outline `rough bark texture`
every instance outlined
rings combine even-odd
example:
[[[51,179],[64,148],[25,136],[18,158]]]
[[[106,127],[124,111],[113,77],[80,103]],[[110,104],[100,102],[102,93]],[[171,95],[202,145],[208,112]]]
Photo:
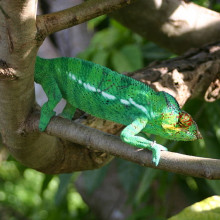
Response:
[[[138,0],[134,4],[112,14],[113,17],[133,31],[165,48],[178,54],[185,52],[191,48],[195,47],[196,48],[208,43],[216,41],[220,39],[220,14],[203,7],[197,5],[191,2],[178,0],[168,0],[164,1],[160,0]]]
[[[4,143],[15,158],[26,166],[33,168],[46,173],[53,173],[70,172],[78,170],[93,169],[102,166],[113,157],[106,155],[104,157],[98,153],[76,145],[70,144],[50,135],[37,133],[28,134],[23,132],[23,125],[27,117],[32,111],[34,107],[34,81],[33,77],[35,57],[38,49],[46,35],[41,38],[38,36],[42,36],[37,29],[36,21],[37,1],[33,0],[20,1],[10,0],[6,1],[0,1],[0,73],[1,77],[0,84],[0,131]],[[116,8],[120,8],[123,5],[129,4],[129,2],[121,3],[115,0],[112,5],[112,11],[114,8],[114,3]],[[107,9],[109,4],[104,4],[103,10]],[[98,10],[99,6],[103,6],[103,4],[97,4],[95,9]],[[99,16],[103,13],[99,8]],[[93,11],[94,17],[98,14]],[[65,23],[62,29],[67,27]],[[71,25],[75,25],[74,20]],[[56,27],[56,25],[52,24],[52,27]],[[49,21],[53,23],[54,19]],[[92,14],[89,10],[90,16]]]
[[[110,13],[115,10],[119,9],[132,3],[136,1],[134,0],[113,0],[109,1],[97,0],[93,0],[91,1],[87,1],[84,3],[65,10],[53,13],[40,16],[38,16],[37,20],[37,24],[38,34],[37,39],[41,41],[42,40],[47,36],[53,33],[73,26],[82,23],[91,19],[107,13]]]
[[[220,86],[219,82],[220,74],[220,41],[207,45],[198,49],[191,49],[190,51],[179,57],[158,63],[154,63],[143,69],[130,74],[132,76],[136,79],[150,84],[155,90],[162,90],[168,92],[174,96],[182,107],[189,98],[202,98],[204,97],[206,101],[214,101],[220,97],[219,90]]]

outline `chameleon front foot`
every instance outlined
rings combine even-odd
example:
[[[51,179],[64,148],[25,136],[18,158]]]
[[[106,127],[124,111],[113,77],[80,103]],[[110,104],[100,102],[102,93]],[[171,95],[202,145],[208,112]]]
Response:
[[[59,116],[67,119],[72,120],[73,117],[75,113],[76,109],[77,108],[73,106],[67,102],[67,103],[61,114],[59,114]]]
[[[143,133],[140,135],[139,135],[143,128],[145,128],[147,123],[147,119],[145,119],[137,118],[134,122],[126,127],[125,127],[120,136],[122,141],[129,144],[139,148],[151,150],[152,152],[152,161],[156,166],[159,164],[160,158],[160,151],[167,151],[167,148],[161,145],[156,143],[155,140],[153,143],[152,141],[147,139],[146,135]]]

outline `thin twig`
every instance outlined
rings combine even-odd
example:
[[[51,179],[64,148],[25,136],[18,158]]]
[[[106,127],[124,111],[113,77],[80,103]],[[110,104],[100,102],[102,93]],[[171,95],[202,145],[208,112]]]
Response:
[[[106,0],[91,0],[85,2],[81,4],[68,9],[49,14],[37,16],[37,19],[36,24],[38,32],[36,38],[38,40],[44,40],[45,37],[53,33],[73,26],[84,22],[92,19],[101,15],[107,14],[135,2],[135,0],[110,0],[112,1]]]
[[[79,144],[86,146],[90,148],[105,152],[124,159],[134,162],[143,166],[150,167],[180,174],[197,177],[211,179],[220,179],[220,160],[216,159],[205,158],[185,155],[171,152],[161,152],[161,157],[159,165],[156,168],[152,161],[152,155],[150,151],[146,150],[138,151],[138,149],[122,142],[119,137],[108,134],[95,129],[90,128],[80,124],[73,122],[69,120],[58,117],[53,117],[46,130],[47,134],[59,137],[73,142]],[[30,117],[26,125],[26,132],[38,132],[39,113],[33,113]]]

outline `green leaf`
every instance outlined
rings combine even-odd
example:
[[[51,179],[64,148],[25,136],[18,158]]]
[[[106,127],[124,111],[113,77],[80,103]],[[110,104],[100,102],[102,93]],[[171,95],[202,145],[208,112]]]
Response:
[[[114,50],[111,55],[111,63],[114,69],[115,70],[122,73],[125,72],[130,72],[138,69],[139,68],[143,67],[143,62],[141,52],[137,45],[127,45],[121,48],[123,49],[120,50]]]
[[[126,56],[120,51],[118,50],[114,50],[111,55],[111,63],[113,67],[114,70],[121,73],[129,71],[131,68],[129,61],[128,61]]]
[[[220,195],[220,181],[218,180],[207,180],[206,178],[206,181],[208,184],[212,189],[215,193],[215,194]]]
[[[145,206],[138,209],[129,216],[127,220],[138,220],[149,219],[158,220],[158,217],[157,219],[153,218],[150,217],[153,216],[155,212],[155,207],[152,205],[153,206],[149,205],[147,206]]]
[[[95,52],[96,54],[96,50],[93,48],[90,47],[88,48],[84,51],[78,54],[77,55],[78,58],[87,60],[91,60],[91,59],[94,54]]]
[[[60,181],[59,186],[57,192],[55,196],[55,203],[56,205],[60,205],[64,200],[67,193],[68,186],[72,177],[73,174],[72,173],[70,174],[60,174],[59,177]]]
[[[205,108],[207,116],[208,114],[208,119],[210,122],[215,132],[217,138],[220,144],[220,102],[219,100],[213,103],[206,103]]]
[[[45,175],[41,188],[41,191],[40,194],[42,198],[44,192],[47,188],[52,179],[53,179],[54,175]]]
[[[162,48],[161,48],[155,44],[151,42],[149,42],[143,46],[143,54],[144,58],[148,60],[149,62],[157,60],[166,59],[169,57],[173,56],[173,54],[166,50]]]
[[[137,45],[133,44],[129,44],[131,45],[126,45],[123,47],[122,47],[121,51],[124,55],[128,61],[130,65],[128,66],[130,66],[130,70],[128,71],[133,71],[139,69],[143,67],[143,61],[142,54],[140,49]]]
[[[143,167],[128,161],[120,160],[122,159],[117,159],[117,169],[119,177],[119,179],[122,184],[124,189],[131,195],[133,195],[133,193],[137,191],[133,189],[137,189],[137,187],[142,177],[143,173],[146,168]]]
[[[171,220],[192,220],[190,219],[197,220],[219,220],[220,218],[220,196],[214,196],[207,198],[200,202],[198,202],[186,208],[178,214],[168,219]]]
[[[119,40],[120,42],[121,37],[120,32],[113,28],[108,28],[110,29],[104,29],[101,31],[96,33],[92,39],[91,42],[90,46],[95,49],[112,49]]]
[[[101,50],[99,51],[97,51],[92,58],[91,61],[98,64],[105,66],[107,66],[107,65],[109,54],[107,51]]]
[[[155,169],[150,168],[146,168],[146,169],[143,174],[142,178],[141,178],[138,190],[136,193],[135,198],[135,203],[138,204],[142,201],[142,199],[144,196],[148,191],[152,183],[152,182],[160,171]]]
[[[203,123],[203,128],[205,132],[203,132],[203,134],[206,145],[207,150],[209,154],[208,156],[214,158],[220,158],[220,150],[219,146],[220,142],[220,101],[216,101],[215,103],[205,103],[205,112],[204,117],[205,119]]]
[[[85,190],[86,188],[87,193],[92,194],[96,188],[97,189],[100,186],[104,179],[107,173],[109,166],[110,165],[107,165],[99,169],[88,171],[84,171],[82,174],[82,176],[84,180],[85,186]]]

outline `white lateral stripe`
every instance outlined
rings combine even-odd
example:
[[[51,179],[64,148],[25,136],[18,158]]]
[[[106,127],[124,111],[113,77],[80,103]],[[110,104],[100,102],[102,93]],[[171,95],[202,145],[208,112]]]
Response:
[[[121,103],[126,105],[130,105],[130,102],[124,99],[120,99],[120,101]]]
[[[83,83],[83,84],[86,90],[87,88],[89,91],[96,92],[96,89],[93,85],[92,87],[89,83],[85,84],[87,83]]]
[[[101,92],[102,95],[106,98],[111,100],[115,100],[116,98],[116,97],[110,94],[105,92]]]
[[[138,104],[131,98],[129,98],[130,103],[144,112],[147,113],[147,109],[143,106]]]
[[[101,95],[107,99],[112,100],[118,99],[116,97],[116,96],[110,94],[100,90],[101,89],[97,89],[93,86],[88,83],[83,83],[81,79],[77,80],[76,76],[70,72],[68,73],[69,77],[73,79],[73,80],[78,82],[79,84],[83,84],[83,85],[85,89],[90,91],[92,92],[96,92],[100,93],[101,91]],[[141,105],[136,103],[132,98],[129,98],[129,100],[124,99],[120,99],[120,102],[125,105],[128,105],[132,104],[133,105],[144,112],[147,113],[147,111],[145,107]]]
[[[69,71],[68,76],[74,80],[76,80],[76,76],[70,72]]]
[[[76,80],[76,79],[75,75],[73,75],[70,77],[74,80]]]

